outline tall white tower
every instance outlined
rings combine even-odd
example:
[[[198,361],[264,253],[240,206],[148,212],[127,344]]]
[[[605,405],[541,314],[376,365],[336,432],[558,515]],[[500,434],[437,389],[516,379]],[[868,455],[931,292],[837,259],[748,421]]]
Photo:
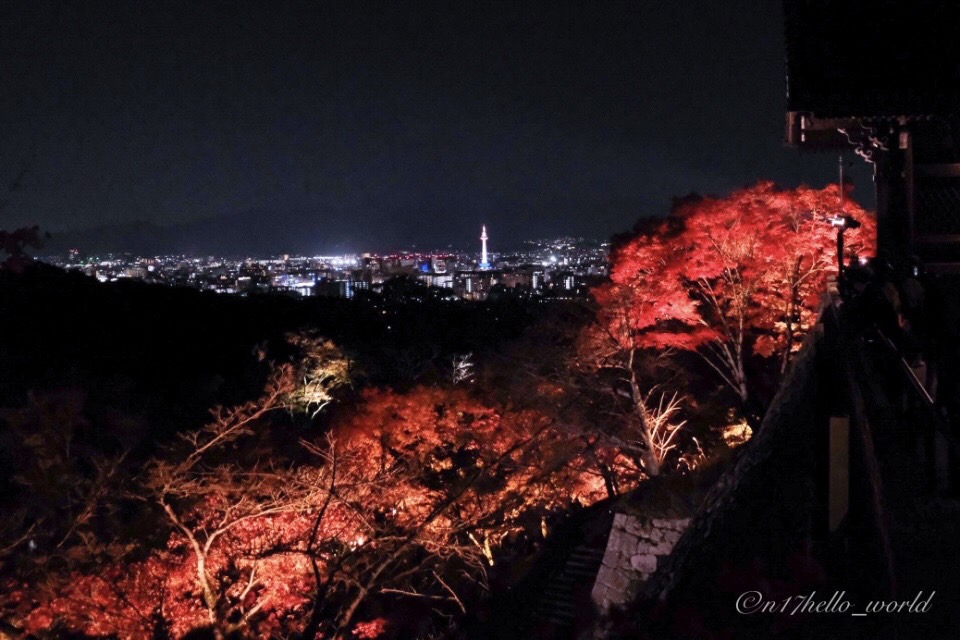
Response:
[[[489,268],[488,256],[487,249],[487,244],[488,236],[486,230],[485,225],[483,225],[481,234],[480,238],[482,242],[481,261],[480,268]]]

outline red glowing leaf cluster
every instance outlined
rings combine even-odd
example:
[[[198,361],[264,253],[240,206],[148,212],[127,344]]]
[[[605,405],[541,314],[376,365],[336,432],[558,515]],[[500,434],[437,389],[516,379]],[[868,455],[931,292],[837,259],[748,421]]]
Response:
[[[836,228],[829,223],[830,218],[842,214],[854,217],[863,226],[845,232],[846,255],[869,256],[874,250],[875,222],[871,215],[848,199],[840,211],[840,192],[837,186],[780,190],[769,182],[762,182],[720,198],[689,198],[678,201],[667,218],[642,221],[632,235],[616,246],[611,256],[611,282],[593,290],[604,335],[622,349],[697,349],[705,345],[716,345],[714,362],[731,384],[741,392],[743,360],[750,351],[761,357],[783,356],[793,350],[811,322],[828,276],[837,272]]]
[[[351,629],[355,637],[376,638],[384,633],[391,621],[364,607],[377,598],[412,599],[463,607],[458,591],[465,581],[481,584],[506,538],[541,534],[541,517],[578,499],[593,501],[602,495],[602,486],[579,468],[549,419],[531,410],[492,408],[463,390],[419,387],[405,393],[375,389],[365,391],[358,406],[335,421],[327,435],[305,442],[301,461],[293,465],[243,463],[243,444],[269,428],[268,410],[289,394],[289,370],[281,369],[259,401],[214,413],[215,420],[196,433],[185,434],[180,462],[173,456],[148,464],[140,490],[166,517],[166,546],[127,558],[95,563],[23,588],[2,602],[22,629],[33,634],[61,628],[93,636],[148,637],[155,635],[179,637],[193,629],[209,626],[225,636],[237,630],[253,637],[280,637],[303,633],[309,637],[325,637],[320,629]],[[324,623],[310,629],[312,619]]]

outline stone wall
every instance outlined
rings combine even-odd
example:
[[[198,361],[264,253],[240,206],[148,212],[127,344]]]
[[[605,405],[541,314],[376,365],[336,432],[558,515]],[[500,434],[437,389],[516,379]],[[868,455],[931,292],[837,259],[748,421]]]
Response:
[[[670,554],[674,546],[690,522],[689,518],[670,519],[652,518],[640,518],[618,512],[614,517],[601,566],[591,594],[592,600],[602,613],[606,613],[611,606],[623,604],[631,600],[637,592],[637,588],[655,572],[661,559]]]

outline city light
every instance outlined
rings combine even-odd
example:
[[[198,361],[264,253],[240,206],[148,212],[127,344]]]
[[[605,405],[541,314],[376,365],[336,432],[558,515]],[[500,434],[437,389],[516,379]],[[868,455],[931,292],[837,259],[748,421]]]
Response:
[[[279,256],[231,258],[222,256],[191,257],[176,255],[146,257],[128,254],[89,257],[74,249],[66,256],[49,256],[44,261],[69,270],[81,272],[102,282],[112,282],[123,279],[191,288],[217,293],[244,296],[269,293],[289,294],[299,297],[329,297],[352,298],[360,291],[380,292],[386,282],[394,278],[409,278],[425,286],[445,290],[449,300],[483,301],[497,290],[513,296],[538,297],[547,301],[586,297],[589,288],[607,276],[608,243],[580,238],[563,238],[525,242],[516,251],[486,252],[486,243],[491,237],[484,226],[479,251],[455,251],[401,252],[303,256],[291,254]]]

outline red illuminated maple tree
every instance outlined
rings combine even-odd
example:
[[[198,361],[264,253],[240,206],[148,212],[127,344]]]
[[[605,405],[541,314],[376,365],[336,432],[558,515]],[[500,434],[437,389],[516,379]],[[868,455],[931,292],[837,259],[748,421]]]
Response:
[[[579,498],[590,503],[603,495],[602,483],[567,462],[556,446],[564,441],[551,420],[536,412],[491,407],[460,389],[418,387],[404,394],[386,390],[367,390],[363,406],[335,427],[339,447],[358,461],[351,471],[357,485],[377,487],[366,502],[373,511],[358,534],[362,540],[346,562],[337,563],[341,575],[332,577],[351,598],[345,611],[339,614],[341,628],[348,624],[365,597],[380,594],[464,606],[459,588],[475,589],[464,582],[484,583],[487,568],[496,562],[498,549],[507,537],[539,532],[543,516]]]
[[[31,633],[68,632],[125,637],[179,637],[193,629],[206,628],[219,638],[238,632],[251,637],[373,637],[384,630],[383,612],[403,609],[403,602],[420,602],[449,614],[466,612],[466,604],[483,592],[487,569],[498,560],[506,537],[540,534],[544,517],[578,498],[589,503],[602,496],[602,484],[555,452],[564,437],[553,429],[553,422],[535,411],[488,406],[463,390],[419,387],[405,393],[382,390],[366,390],[358,407],[334,422],[326,434],[303,440],[300,454],[261,459],[271,432],[296,379],[290,367],[277,368],[261,399],[232,408],[215,410],[209,425],[181,435],[181,442],[145,467],[137,495],[165,524],[159,535],[166,543],[155,549],[133,548],[124,557],[96,559],[32,585],[15,584],[4,604],[17,627]]]
[[[779,358],[783,371],[802,337],[810,327],[828,275],[836,272],[836,230],[828,220],[839,214],[852,216],[863,225],[846,233],[847,254],[868,255],[874,248],[875,222],[862,208],[848,200],[841,213],[839,187],[780,189],[765,181],[720,198],[689,197],[678,201],[667,218],[643,220],[612,252],[610,282],[592,291],[599,305],[598,324],[589,331],[585,342],[593,351],[595,360],[608,366],[612,363],[626,371],[634,403],[642,408],[641,395],[633,369],[638,350],[675,348],[696,351],[745,404],[750,397],[745,363],[750,355]]]

